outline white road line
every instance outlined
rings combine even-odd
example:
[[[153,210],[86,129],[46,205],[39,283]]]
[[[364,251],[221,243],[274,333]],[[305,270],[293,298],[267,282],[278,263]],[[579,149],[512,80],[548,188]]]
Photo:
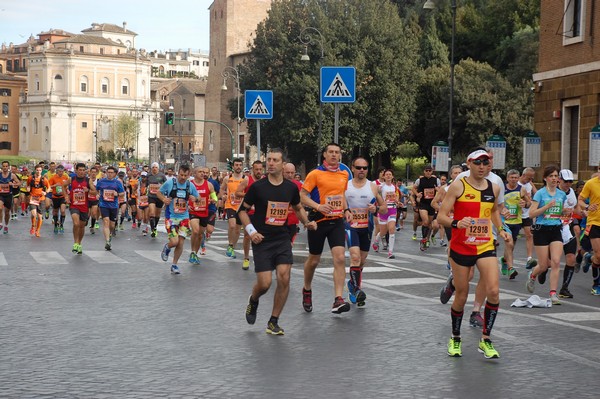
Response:
[[[389,267],[367,266],[363,268],[362,274],[367,273],[393,272],[398,270],[397,269]],[[316,271],[317,273],[328,274],[332,274],[334,269],[333,267],[325,267],[321,268],[317,268]],[[346,267],[346,273],[348,273],[350,269],[349,267]]]
[[[129,263],[129,262],[108,251],[85,251],[83,254],[89,257],[96,262],[102,264],[113,264],[118,263],[120,264]]]
[[[38,264],[68,264],[69,262],[62,256],[56,251],[39,251],[33,252],[33,250],[30,254]]]
[[[544,316],[566,321],[574,322],[591,321],[595,321],[600,320],[600,312],[575,312],[571,313],[552,313]]]
[[[0,266],[7,266],[8,264],[4,255],[1,251],[0,253]]]
[[[402,286],[422,284],[442,284],[445,280],[438,278],[423,277],[421,278],[400,278],[378,279],[364,279],[363,282],[368,282],[369,284],[376,285],[382,287]]]

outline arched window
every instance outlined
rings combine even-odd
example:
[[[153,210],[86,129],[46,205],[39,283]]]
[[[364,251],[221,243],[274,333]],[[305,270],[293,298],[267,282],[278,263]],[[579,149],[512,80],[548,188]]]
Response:
[[[33,128],[34,134],[38,135],[38,122],[37,118],[34,118],[33,123]]]
[[[58,92],[62,92],[64,88],[63,83],[63,78],[60,74],[56,74],[54,78],[55,82],[54,81],[53,89]]]
[[[39,77],[36,73],[34,80],[34,90],[36,91],[40,91],[40,82]]]
[[[108,78],[102,78],[101,83],[101,94],[109,94],[109,82]]]
[[[54,79],[58,80],[62,80],[63,79],[61,75],[60,74],[56,74],[54,78]]]
[[[129,89],[129,80],[127,79],[123,79],[121,83],[121,85],[122,95],[129,96],[130,92]]]
[[[87,76],[83,75],[80,78],[80,92],[85,93],[89,92],[88,91],[88,84],[89,80],[88,80]]]

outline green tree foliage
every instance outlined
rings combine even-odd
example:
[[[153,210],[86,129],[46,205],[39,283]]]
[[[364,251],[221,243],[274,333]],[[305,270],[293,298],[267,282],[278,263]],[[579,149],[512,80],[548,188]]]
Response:
[[[115,140],[114,140],[116,147],[128,149],[137,147],[137,141],[140,131],[139,121],[135,115],[130,115],[127,113],[122,113],[116,118],[115,129]]]
[[[242,89],[269,89],[274,91],[274,120],[261,122],[261,139],[264,151],[267,145],[284,147],[292,160],[297,162],[312,158],[307,154],[317,154],[317,149],[333,139],[334,105],[323,104],[323,133],[320,141],[318,137],[319,105],[319,66],[355,66],[357,71],[356,90],[357,103],[340,106],[340,142],[347,151],[369,155],[388,153],[402,140],[415,110],[416,83],[420,78],[418,49],[419,27],[402,22],[395,6],[387,0],[352,0],[340,1],[312,0],[275,0],[265,22],[259,25],[248,62],[241,69]],[[299,60],[304,48],[299,39],[302,29],[309,26],[317,28],[323,35],[324,60],[320,59],[321,47],[318,43],[308,46],[309,62]],[[256,142],[255,123],[250,122],[251,141]],[[313,39],[321,40],[319,36],[312,34]]]

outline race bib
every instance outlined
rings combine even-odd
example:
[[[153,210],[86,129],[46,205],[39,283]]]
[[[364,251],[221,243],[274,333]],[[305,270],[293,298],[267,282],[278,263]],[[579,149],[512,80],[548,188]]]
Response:
[[[433,199],[435,196],[435,189],[433,188],[426,188],[424,189],[423,198],[426,199]]]
[[[544,219],[560,219],[562,215],[563,208],[563,204],[564,203],[560,202],[547,209],[544,213]]]
[[[333,208],[331,213],[327,216],[338,216],[343,214],[343,203],[342,199],[343,199],[342,195],[336,195],[332,196],[327,196],[326,199],[326,204],[330,205]]]
[[[368,208],[354,208],[356,209],[351,209],[352,217],[351,227],[356,228],[368,228]]]
[[[563,208],[563,211],[561,215],[561,220],[564,226],[565,225],[569,225],[572,220],[573,212],[574,209],[572,208]]]
[[[125,192],[122,192],[118,194],[119,202],[120,203],[126,202],[125,201],[125,194],[126,196]]]
[[[82,190],[78,190],[73,192],[73,204],[74,206],[78,206],[85,205],[86,201],[86,196],[84,191]]]
[[[187,209],[186,202],[187,201],[183,198],[175,198],[173,203],[173,207],[174,213],[179,214],[185,213]]]
[[[149,186],[149,190],[150,194],[154,194],[158,193],[159,189],[160,189],[160,185],[158,184],[150,184]]]
[[[395,208],[396,206],[396,194],[392,192],[388,192],[387,194],[386,192],[385,202],[387,203],[387,207],[390,208]]]
[[[517,219],[518,213],[518,205],[516,204],[506,204],[505,202],[505,206],[508,211],[509,211],[509,215],[505,218],[508,220],[510,220]]]
[[[32,205],[36,206],[40,205],[40,201],[41,197],[39,196],[32,196],[30,199],[30,205]]]
[[[59,185],[55,187],[55,190],[56,194],[62,194],[63,191],[63,187]]]
[[[231,194],[230,195],[230,201],[231,205],[237,205],[241,203],[241,199],[238,200],[234,193],[233,193]]]
[[[28,183],[26,179],[22,180],[21,181],[21,188],[27,188],[27,185]]]
[[[280,202],[268,201],[266,215],[265,220],[265,224],[269,225],[278,226],[283,226],[287,220],[288,212],[290,204],[287,202]]]
[[[196,212],[202,212],[206,211],[207,207],[207,198],[203,197],[200,197],[195,201],[190,200],[191,209]]]
[[[489,242],[491,238],[491,219],[477,218],[471,222],[465,233],[466,237],[465,243],[471,245],[480,245]]]
[[[11,189],[9,184],[0,184],[0,194],[3,194],[10,193]]]
[[[138,206],[142,207],[144,206],[148,206],[148,196],[140,196],[138,199]]]
[[[103,193],[103,200],[109,202],[114,202],[117,193],[113,190],[104,190]]]

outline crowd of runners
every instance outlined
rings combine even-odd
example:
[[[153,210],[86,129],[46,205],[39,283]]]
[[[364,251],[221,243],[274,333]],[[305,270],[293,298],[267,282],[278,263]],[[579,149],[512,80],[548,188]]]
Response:
[[[499,279],[503,276],[514,281],[519,274],[513,254],[516,242],[524,242],[527,256],[522,263],[529,272],[524,278],[524,290],[530,293],[549,279],[548,295],[553,305],[561,305],[561,299],[573,298],[569,285],[575,272],[592,270],[592,295],[600,295],[600,260],[593,252],[600,253],[600,177],[594,176],[587,182],[575,182],[572,171],[549,165],[542,169],[543,185],[538,188],[533,184],[535,169],[508,170],[505,180],[493,172],[493,153],[483,148],[476,148],[468,155],[465,164],[453,166],[448,175],[435,176],[431,165],[426,165],[421,176],[409,188],[388,169],[379,170],[377,180],[368,180],[370,164],[361,156],[352,160],[349,167],[341,163],[341,148],[332,142],[323,150],[323,163],[301,180],[293,163],[286,162],[282,150],[272,149],[267,153],[265,162],[255,161],[248,170],[240,159],[233,159],[231,173],[223,173],[215,168],[182,166],[161,171],[158,163],[121,170],[113,166],[77,164],[69,171],[60,163],[39,164],[30,170],[3,162],[0,177],[1,231],[6,235],[12,220],[27,218],[31,221],[30,235],[40,237],[44,221],[52,223],[54,234],[63,234],[67,209],[71,216],[73,228],[73,254],[82,255],[84,233],[95,234],[101,230],[107,251],[112,250],[112,239],[127,220],[141,236],[157,237],[159,222],[163,216],[168,239],[159,254],[166,263],[173,251],[170,273],[180,274],[179,263],[187,237],[190,243],[189,263],[199,265],[218,218],[227,220],[228,246],[223,250],[226,256],[234,260],[240,237],[243,256],[240,263],[243,270],[250,269],[250,247],[257,279],[246,307],[246,321],[255,324],[260,297],[269,291],[274,270],[277,278],[273,307],[266,332],[275,335],[285,334],[278,321],[288,296],[290,273],[293,260],[292,245],[302,226],[307,230],[309,255],[304,264],[302,306],[306,312],[313,312],[312,281],[327,241],[332,256],[334,293],[331,312],[340,314],[365,305],[367,296],[362,287],[362,273],[369,251],[382,252],[389,259],[395,259],[396,233],[403,228],[410,207],[413,212],[412,236],[424,253],[437,242],[447,250],[449,277],[439,296],[444,305],[454,296],[450,309],[452,334],[448,346],[448,356],[462,356],[461,327],[470,281],[479,273],[469,325],[483,329],[478,348],[487,359],[500,356],[489,338],[499,309]],[[346,264],[349,256],[349,275],[346,281]],[[561,257],[565,259],[561,277]],[[497,253],[501,242],[503,253]]]

